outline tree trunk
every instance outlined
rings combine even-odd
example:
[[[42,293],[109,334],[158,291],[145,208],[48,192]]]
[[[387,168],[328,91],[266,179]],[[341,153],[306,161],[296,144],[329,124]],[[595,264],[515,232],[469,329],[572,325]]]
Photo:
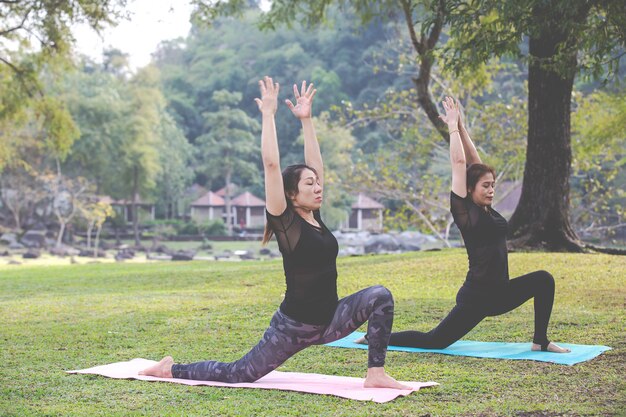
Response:
[[[60,226],[55,246],[57,249],[61,247],[63,237],[66,225],[66,224],[62,219],[61,217],[58,217],[60,224]]]
[[[102,224],[98,224],[100,225],[97,225],[95,240],[94,245],[94,254],[93,256],[97,258],[98,256],[99,241],[101,229],[102,229]]]
[[[87,230],[87,248],[88,250],[91,246],[91,239],[92,229],[94,225],[94,222],[90,221],[89,222]]]
[[[576,64],[576,54],[571,54],[567,75],[560,74],[542,64],[556,55],[558,46],[566,41],[554,26],[544,25],[543,30],[534,38],[530,38],[529,45],[530,57],[528,83],[528,135],[526,160],[521,198],[509,224],[510,243],[515,247],[540,248],[555,251],[581,251],[581,245],[569,222],[569,179],[571,171],[571,163],[570,104]]]
[[[136,248],[140,246],[140,242],[138,224],[138,212],[137,208],[138,190],[138,169],[136,165],[133,169],[133,177],[132,198],[132,202],[131,209],[133,220],[133,228],[135,244]]]
[[[231,194],[230,196],[231,188],[230,183],[232,175],[230,166],[226,171],[225,180],[226,178],[225,199],[226,218],[226,222],[227,232],[228,236],[232,236],[233,230],[231,206]]]
[[[401,3],[412,45],[419,57],[419,70],[418,77],[412,79],[416,87],[418,103],[425,113],[430,121],[446,142],[449,142],[448,130],[446,126],[439,118],[439,112],[432,99],[429,88],[433,63],[434,63],[433,52],[438,42],[443,26],[445,15],[445,1],[439,0],[433,4],[434,9],[433,12],[435,16],[431,26],[427,37],[423,36],[419,38],[415,30],[413,19],[413,5],[411,1],[403,0]]]

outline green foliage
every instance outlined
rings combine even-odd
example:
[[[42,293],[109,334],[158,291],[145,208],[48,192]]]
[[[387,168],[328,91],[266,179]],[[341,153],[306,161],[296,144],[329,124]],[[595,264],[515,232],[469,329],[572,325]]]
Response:
[[[616,2],[573,0],[554,0],[547,2],[539,0],[512,1],[486,0],[468,2],[454,0],[449,2],[449,21],[453,40],[445,47],[446,63],[458,71],[481,64],[492,57],[509,56],[531,60],[536,59],[546,69],[566,74],[580,70],[597,78],[604,74],[613,75],[617,74],[620,56],[626,43],[626,35],[623,30],[624,24],[624,6]],[[524,36],[537,38],[549,28],[558,34],[558,53],[549,57],[530,57],[523,48],[522,40]],[[572,66],[571,54],[583,57],[577,65]]]
[[[624,135],[623,128],[626,124],[626,95],[623,87],[614,92],[598,91],[587,96],[577,95],[577,107],[572,120],[573,173],[572,178],[574,222],[586,237],[610,239],[620,228],[624,228],[626,223],[626,213],[624,209],[626,202],[626,193],[623,186],[626,176],[626,155],[624,151]]]
[[[318,117],[314,118],[316,133],[319,142],[324,164],[324,195],[323,216],[325,224],[331,229],[337,229],[349,216],[351,203],[358,192],[346,180],[350,174],[352,165],[351,154],[355,141],[349,129],[331,123],[329,114],[325,112]],[[302,135],[298,141],[303,144],[304,140]]]
[[[257,120],[251,118],[243,111],[235,107],[241,100],[241,93],[232,93],[225,90],[219,90],[213,93],[213,102],[219,106],[219,110],[203,114],[204,121],[203,134],[196,138],[196,159],[197,172],[205,173],[210,182],[220,178],[239,184],[246,184],[258,179],[258,169],[256,161],[260,152],[260,126]]]
[[[66,71],[71,65],[71,51],[74,40],[71,33],[71,26],[79,22],[87,24],[98,31],[119,19],[127,0],[116,0],[104,2],[94,2],[90,0],[73,0],[60,2],[53,0],[4,1],[0,6],[0,14],[4,24],[0,36],[0,121],[19,118],[24,109],[32,108],[43,117],[46,141],[60,159],[64,159],[77,132],[63,104],[55,99],[47,96],[44,85],[50,82],[45,79],[58,70]],[[2,166],[2,157],[8,157],[11,151],[9,143],[2,141],[0,145],[0,170]]]
[[[386,44],[386,28],[377,22],[362,28],[350,13],[332,12],[337,21],[336,27],[325,27],[314,30],[303,29],[293,30],[282,28],[272,32],[262,32],[254,25],[261,13],[249,9],[243,15],[242,20],[219,18],[209,28],[197,22],[184,44],[165,44],[157,55],[157,63],[163,74],[164,92],[175,120],[184,127],[189,142],[195,144],[198,137],[206,132],[203,114],[217,111],[219,106],[212,98],[213,93],[220,90],[242,93],[242,99],[236,107],[255,119],[259,117],[258,109],[253,99],[259,96],[258,81],[263,75],[270,75],[281,84],[281,98],[292,98],[292,84],[306,80],[314,83],[318,91],[315,101],[314,115],[318,115],[347,99],[356,105],[379,96],[397,77],[391,73],[373,77],[370,65],[362,65],[371,50]],[[295,163],[302,160],[302,151],[296,139],[300,134],[299,126],[288,112],[278,111],[276,122],[281,156],[286,164]]]
[[[510,255],[511,276],[546,268],[555,276],[557,293],[549,330],[551,341],[612,346],[611,350],[588,362],[570,366],[531,361],[481,359],[422,353],[387,352],[386,370],[397,379],[407,381],[435,381],[441,384],[383,404],[284,391],[190,386],[67,374],[67,370],[79,369],[141,357],[156,360],[170,353],[178,363],[210,359],[232,361],[244,355],[261,337],[284,294],[284,281],[281,261],[101,264],[36,267],[3,266],[0,281],[0,315],[3,319],[0,357],[5,365],[0,376],[0,408],[5,415],[140,416],[194,415],[232,416],[289,415],[340,416],[499,416],[544,415],[615,416],[624,414],[623,392],[625,296],[623,278],[626,272],[624,257],[603,255],[533,254],[515,253]],[[467,269],[467,257],[463,250],[338,259],[338,291],[341,298],[373,284],[383,284],[392,291],[395,301],[394,330],[431,329],[454,305],[454,297]],[[367,365],[367,351],[319,346],[304,349],[280,367],[280,371],[364,377]],[[466,336],[467,340],[530,342],[533,326],[533,302],[528,302],[511,313],[485,320]]]

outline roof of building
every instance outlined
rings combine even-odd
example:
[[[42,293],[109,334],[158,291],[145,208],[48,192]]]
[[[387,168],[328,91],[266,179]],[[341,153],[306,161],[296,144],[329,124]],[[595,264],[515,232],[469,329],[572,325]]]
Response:
[[[247,191],[232,199],[230,203],[234,206],[247,207],[265,207],[265,201],[257,197]]]
[[[382,204],[374,200],[363,193],[359,193],[351,207],[354,209],[383,209],[384,207]]]
[[[224,199],[215,193],[210,191],[190,204],[193,206],[216,207],[220,207],[225,206]]]
[[[229,190],[231,195],[233,195],[237,192],[238,188],[238,187],[236,184],[230,183],[228,187]],[[214,193],[221,197],[224,197],[226,193],[226,186],[223,187],[218,190]]]

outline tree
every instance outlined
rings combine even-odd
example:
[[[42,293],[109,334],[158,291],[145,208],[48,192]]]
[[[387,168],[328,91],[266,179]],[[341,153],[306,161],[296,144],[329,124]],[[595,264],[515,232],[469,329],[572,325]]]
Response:
[[[68,122],[67,111],[63,108],[56,110],[45,97],[46,77],[66,71],[71,64],[71,48],[74,40],[70,29],[73,24],[79,22],[86,23],[98,32],[106,25],[113,24],[120,17],[127,0],[115,0],[103,2],[94,2],[90,0],[72,0],[66,1],[44,0],[24,0],[0,2],[0,14],[3,24],[0,37],[0,119],[20,117],[20,112],[29,107],[39,107],[39,111],[44,111],[48,120],[46,126],[55,129]],[[2,141],[0,145],[0,170],[2,167],[2,154],[10,153],[13,143]]]
[[[139,224],[138,205],[140,196],[146,198],[156,185],[156,178],[161,169],[159,150],[162,139],[161,118],[164,110],[165,102],[158,85],[159,75],[158,70],[153,67],[146,67],[139,71],[133,78],[130,83],[129,93],[131,106],[131,113],[128,117],[128,128],[121,151],[121,158],[119,162],[124,180],[126,195],[130,197],[135,245],[139,246],[140,242],[139,233]]]
[[[626,92],[623,86],[613,92],[600,90],[586,96],[578,92],[575,96],[575,111],[572,118],[572,144],[573,156],[572,195],[573,203],[572,220],[584,238],[599,239],[605,242],[612,240],[616,232],[626,228],[626,191],[624,187],[626,183],[626,155],[623,144],[623,126],[626,126]]]
[[[170,218],[177,217],[181,208],[180,202],[183,197],[185,191],[190,184],[193,178],[193,147],[189,144],[182,131],[176,124],[169,114],[163,111],[161,118],[161,137],[163,138],[159,152],[161,169],[157,178],[156,192],[158,203],[161,206],[166,218]]]
[[[198,152],[198,170],[205,173],[208,178],[214,179],[218,178],[223,179],[226,186],[225,202],[226,212],[226,224],[229,235],[232,234],[231,185],[236,177],[239,181],[252,179],[259,172],[258,167],[253,161],[260,153],[258,135],[260,127],[258,122],[246,115],[244,111],[230,107],[239,103],[242,97],[241,93],[232,93],[222,89],[213,94],[213,101],[219,106],[219,110],[215,112],[208,112],[203,115],[205,120],[205,133],[197,138]]]
[[[55,173],[49,173],[40,176],[45,185],[45,189],[49,192],[53,213],[59,223],[59,229],[56,242],[56,248],[60,248],[66,227],[73,219],[75,215],[79,213],[84,203],[84,197],[91,185],[83,178],[72,179]]]
[[[314,118],[316,134],[319,142],[324,164],[324,208],[323,212],[325,224],[330,228],[339,229],[350,213],[350,205],[358,191],[351,187],[345,179],[349,177],[352,169],[351,153],[355,143],[355,139],[348,128],[331,124],[329,112],[322,112],[319,116]],[[301,135],[298,141],[300,145],[304,143],[304,137]]]
[[[436,48],[440,38],[447,14],[446,0],[385,0],[381,1],[363,0],[339,0],[335,1],[323,0],[296,0],[287,2],[272,2],[271,9],[259,17],[259,28],[276,30],[279,25],[292,26],[295,21],[301,23],[308,28],[316,27],[328,21],[334,5],[351,11],[359,17],[364,25],[378,19],[401,19],[405,23],[412,46],[417,55],[417,60],[415,64],[418,69],[417,75],[411,79],[416,87],[418,104],[444,140],[448,141],[447,129],[438,117],[439,113],[430,93],[431,72],[435,61]],[[239,0],[230,0],[219,2],[212,2],[205,0],[194,0],[196,7],[195,15],[196,19],[208,25],[220,16],[242,15],[248,4]]]
[[[102,227],[107,218],[115,216],[115,212],[110,204],[105,201],[98,201],[97,197],[92,197],[84,204],[80,208],[81,215],[84,217],[87,222],[87,248],[91,248],[91,237],[94,226],[96,229],[96,233],[93,251],[93,256],[98,257],[99,238]]]
[[[479,64],[494,56],[512,55],[525,58],[528,63],[528,132],[526,161],[521,199],[509,223],[514,245],[545,248],[551,250],[580,251],[582,246],[570,223],[569,212],[569,182],[571,171],[571,134],[570,120],[573,82],[580,69],[598,77],[605,72],[614,73],[626,41],[626,11],[623,2],[575,0],[532,0],[518,1],[480,0],[469,3],[454,0],[450,20],[454,42],[449,45],[450,63],[457,68]],[[528,53],[522,50],[524,36],[528,38]]]

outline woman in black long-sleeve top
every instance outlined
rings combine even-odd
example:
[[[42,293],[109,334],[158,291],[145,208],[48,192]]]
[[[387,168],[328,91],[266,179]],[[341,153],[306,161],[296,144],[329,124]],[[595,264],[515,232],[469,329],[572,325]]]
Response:
[[[404,389],[409,388],[386,374],[384,367],[389,337],[393,321],[394,302],[390,291],[379,285],[367,288],[338,300],[336,259],[338,251],[338,242],[321,220],[320,209],[322,204],[323,168],[322,158],[311,116],[311,107],[316,90],[304,81],[300,90],[294,85],[295,105],[287,99],[287,105],[295,117],[300,120],[303,128],[305,164],[291,165],[281,172],[274,116],[277,109],[279,85],[266,76],[259,84],[262,97],[255,99],[262,114],[262,155],[265,174],[266,208],[267,223],[264,243],[274,234],[282,254],[287,288],[284,300],[272,318],[261,340],[243,357],[233,362],[205,361],[188,364],[176,364],[169,355],[155,365],[140,373],[146,375],[235,383],[256,381],[279,366],[296,353],[310,346],[328,343],[345,337],[367,321],[370,338],[367,375],[364,382],[365,387]]]
[[[448,125],[450,136],[450,156],[452,168],[452,190],[450,196],[451,212],[464,240],[469,260],[469,269],[465,282],[458,292],[456,299],[457,304],[443,321],[429,332],[405,331],[392,333],[389,345],[439,349],[444,349],[465,335],[487,316],[497,316],[511,311],[530,299],[534,298],[534,332],[532,350],[536,350],[565,353],[570,351],[550,342],[546,334],[554,299],[555,284],[552,275],[545,271],[537,271],[509,280],[506,239],[507,231],[507,221],[491,207],[493,201],[496,175],[494,169],[483,164],[461,119],[458,104],[448,96],[443,103],[446,114],[439,117]]]

